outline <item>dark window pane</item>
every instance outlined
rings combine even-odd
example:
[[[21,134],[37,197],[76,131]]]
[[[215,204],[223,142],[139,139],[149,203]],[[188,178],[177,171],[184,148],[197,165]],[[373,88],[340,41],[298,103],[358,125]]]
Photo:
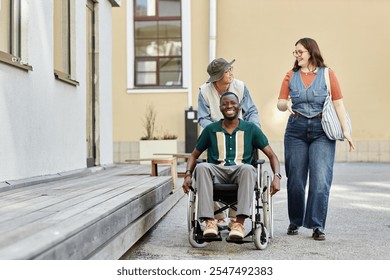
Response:
[[[165,59],[160,59],[160,85],[181,85],[181,71],[182,73],[181,59],[179,58],[163,58]]]
[[[180,74],[179,72],[160,72],[160,86],[179,86],[181,85]]]
[[[157,28],[157,22],[155,21],[136,21],[135,24],[135,37],[136,39],[145,38],[156,38],[158,37]]]
[[[180,0],[159,0],[159,15],[160,17],[171,16],[180,16],[181,14]]]
[[[135,12],[135,16],[154,16],[156,15],[156,11],[155,6],[156,8],[155,0],[136,0],[135,3],[136,3]]]
[[[179,21],[159,21],[158,26],[158,36],[161,38],[181,38],[181,22]]]
[[[160,66],[160,71],[181,71],[181,59],[179,58],[163,58],[165,59],[160,59],[160,63],[159,68]]]

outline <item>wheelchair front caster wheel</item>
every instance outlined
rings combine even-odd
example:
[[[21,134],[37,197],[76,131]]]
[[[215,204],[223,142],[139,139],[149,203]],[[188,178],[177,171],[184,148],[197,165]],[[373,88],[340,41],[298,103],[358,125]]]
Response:
[[[268,245],[269,235],[267,230],[266,227],[263,227],[261,226],[255,229],[254,240],[255,245],[257,249],[262,250],[266,249],[267,245]]]
[[[196,228],[192,228],[189,232],[189,243],[190,243],[192,247],[197,248],[204,248],[207,244],[207,243],[203,241],[204,242],[200,242],[193,239],[194,235],[194,229]]]

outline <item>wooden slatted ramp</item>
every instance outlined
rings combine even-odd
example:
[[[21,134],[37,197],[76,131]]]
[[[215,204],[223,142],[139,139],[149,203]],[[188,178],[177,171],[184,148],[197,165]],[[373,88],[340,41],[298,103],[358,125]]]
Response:
[[[118,259],[163,216],[171,209],[184,193],[173,189],[173,180],[168,167],[160,168],[159,176],[150,176],[150,166],[133,164],[112,167],[89,175],[74,176],[61,180],[48,181],[0,192],[0,259]]]

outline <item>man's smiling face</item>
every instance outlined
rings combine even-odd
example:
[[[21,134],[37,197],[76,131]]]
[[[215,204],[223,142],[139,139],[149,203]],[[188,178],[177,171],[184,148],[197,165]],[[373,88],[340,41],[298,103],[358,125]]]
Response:
[[[225,119],[230,120],[231,120],[235,119],[238,115],[241,108],[238,100],[236,96],[232,94],[228,94],[221,97],[220,104],[220,109]]]

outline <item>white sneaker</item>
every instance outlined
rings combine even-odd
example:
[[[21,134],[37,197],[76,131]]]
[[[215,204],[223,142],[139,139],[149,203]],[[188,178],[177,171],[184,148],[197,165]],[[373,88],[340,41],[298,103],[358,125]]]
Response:
[[[236,222],[232,225],[231,230],[229,234],[229,237],[233,239],[243,239],[244,237],[244,225],[243,225],[240,223]]]
[[[204,231],[203,232],[203,236],[208,237],[213,237],[218,235],[218,230],[217,223],[213,220],[207,220],[206,222],[206,226]]]

